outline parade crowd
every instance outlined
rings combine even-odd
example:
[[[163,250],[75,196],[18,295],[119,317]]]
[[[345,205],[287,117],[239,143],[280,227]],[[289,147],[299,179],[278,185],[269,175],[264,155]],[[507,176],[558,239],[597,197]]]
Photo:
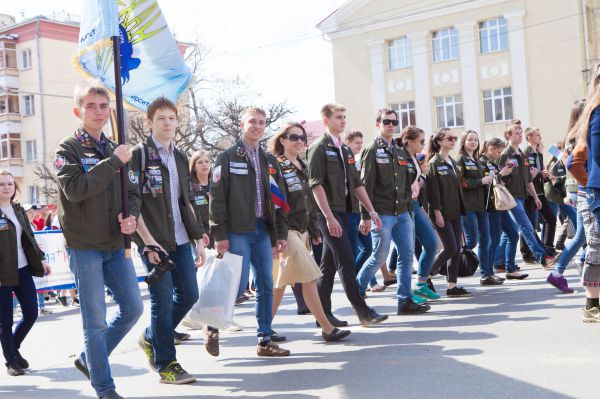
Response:
[[[574,102],[563,141],[554,144],[560,151],[545,163],[542,131],[515,120],[508,122],[503,136],[484,140],[475,130],[465,130],[459,138],[447,127],[428,135],[417,126],[407,126],[398,134],[399,117],[395,110],[383,108],[374,115],[375,139],[365,143],[362,131],[346,132],[346,109],[341,104],[327,104],[320,109],[325,131],[310,145],[302,123],[287,123],[268,140],[268,152],[262,145],[268,116],[262,108],[245,108],[241,114],[241,139],[223,151],[213,165],[207,151],[199,150],[189,157],[174,144],[179,114],[175,103],[160,96],[147,109],[148,138],[134,147],[114,143],[102,132],[110,113],[109,93],[99,86],[89,85],[76,89],[74,113],[81,126],[58,145],[54,166],[58,183],[58,221],[63,231],[81,313],[85,345],[73,364],[90,382],[99,398],[119,398],[110,370],[109,355],[138,320],[144,310],[134,266],[124,250],[124,235],[131,235],[150,274],[150,323],[140,334],[138,343],[161,383],[182,384],[196,381],[177,361],[175,344],[191,336],[175,330],[180,324],[203,328],[204,345],[209,354],[219,356],[219,330],[213,326],[198,326],[186,316],[199,297],[196,270],[206,262],[206,248],[243,257],[237,305],[254,297],[257,326],[257,356],[290,356],[290,351],[278,345],[287,337],[271,328],[286,287],[292,286],[300,314],[312,314],[324,340],[331,343],[349,337],[348,322],[335,316],[331,299],[336,272],[359,324],[368,328],[389,318],[368,305],[368,295],[396,284],[397,315],[424,314],[432,309],[428,301],[478,295],[458,284],[465,261],[478,264],[481,290],[513,280],[526,284],[527,276],[515,261],[518,248],[526,263],[537,263],[549,271],[547,283],[566,293],[573,292],[562,273],[576,256],[586,296],[582,318],[583,322],[600,322],[600,235],[600,74],[593,80],[587,99]],[[20,353],[25,337],[36,321],[40,301],[32,277],[52,273],[34,237],[35,217],[30,224],[26,209],[16,202],[17,188],[12,174],[0,169],[0,339],[9,376],[23,375],[29,364]],[[107,321],[106,288],[118,305],[117,313]],[[21,306],[22,317],[13,329],[13,295]],[[122,209],[122,190],[126,190],[128,210]],[[446,275],[446,285],[439,284],[438,274]]]

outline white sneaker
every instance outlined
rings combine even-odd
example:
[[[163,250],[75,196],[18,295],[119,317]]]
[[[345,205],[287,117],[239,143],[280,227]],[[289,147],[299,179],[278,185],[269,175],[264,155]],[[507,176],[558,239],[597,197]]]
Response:
[[[237,323],[233,321],[232,321],[230,326],[229,327],[225,329],[225,331],[232,332],[238,332],[243,330],[243,327]]]
[[[181,324],[192,330],[201,330],[203,327],[203,325],[199,323],[195,322],[188,318],[184,318],[181,322]]]

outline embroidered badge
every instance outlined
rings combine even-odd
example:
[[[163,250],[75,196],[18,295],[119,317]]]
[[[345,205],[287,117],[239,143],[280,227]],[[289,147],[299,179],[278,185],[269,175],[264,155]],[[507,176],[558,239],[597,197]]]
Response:
[[[242,158],[246,157],[246,151],[244,147],[240,145],[240,146],[237,147],[235,155]]]
[[[213,171],[212,181],[216,184],[220,181],[221,177],[221,167],[219,164]]]
[[[383,148],[387,147],[387,144],[383,138],[379,136],[375,139],[375,143],[378,147]]]
[[[271,176],[272,175],[276,174],[276,169],[271,167],[269,169],[268,167],[268,172]]]
[[[400,160],[398,161],[399,165],[404,166],[408,165],[408,162],[404,160]]]
[[[348,157],[348,164],[352,165],[355,164],[356,161],[353,155],[351,154],[349,154]]]
[[[54,166],[55,166],[55,169],[59,171],[63,169],[63,168],[66,164],[66,161],[64,157],[62,156],[57,156]]]
[[[75,134],[76,139],[80,142],[81,142],[82,146],[88,148],[94,148],[94,144],[92,140],[92,138],[88,133],[84,131],[78,130]]]
[[[160,156],[157,151],[157,150],[149,146],[147,148],[147,154],[149,159],[153,161],[157,161],[160,160]]]
[[[132,170],[131,169],[128,173],[128,175],[129,179],[132,184],[138,184],[139,181],[138,174]]]
[[[326,155],[332,157],[337,157],[338,153],[337,155],[337,152],[333,151],[326,151]]]

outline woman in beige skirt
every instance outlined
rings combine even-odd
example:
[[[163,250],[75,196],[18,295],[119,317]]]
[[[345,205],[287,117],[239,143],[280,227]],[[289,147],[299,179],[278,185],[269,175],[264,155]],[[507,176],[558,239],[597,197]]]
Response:
[[[274,285],[272,314],[274,318],[281,301],[286,286],[301,282],[303,296],[307,306],[321,327],[323,338],[327,341],[338,341],[350,335],[350,330],[340,330],[331,324],[324,313],[317,290],[317,279],[323,275],[309,252],[309,235],[314,245],[321,242],[321,237],[316,225],[316,210],[312,193],[308,183],[306,166],[298,156],[305,151],[307,136],[303,126],[297,123],[290,123],[284,127],[271,138],[270,145],[270,150],[278,159],[285,183],[285,191],[289,207],[288,218],[289,227],[287,248],[285,252],[274,259],[273,276]]]

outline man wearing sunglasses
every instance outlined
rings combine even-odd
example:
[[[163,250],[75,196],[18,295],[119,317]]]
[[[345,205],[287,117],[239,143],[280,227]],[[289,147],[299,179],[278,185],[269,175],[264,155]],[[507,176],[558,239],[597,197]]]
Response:
[[[412,190],[411,185],[415,175],[409,171],[409,163],[414,168],[419,166],[412,164],[412,157],[394,143],[393,136],[399,123],[397,113],[390,109],[382,109],[377,113],[376,124],[379,134],[362,152],[361,178],[367,193],[375,210],[380,216],[382,223],[381,229],[372,231],[373,252],[358,274],[357,281],[361,294],[365,292],[369,281],[374,275],[381,264],[385,263],[393,240],[398,252],[397,269],[397,282],[398,314],[415,314],[428,312],[430,305],[415,303],[411,296],[411,279],[415,240],[414,221],[410,212],[412,208]],[[362,206],[361,211],[363,219],[368,218],[368,211]]]
[[[319,294],[325,313],[332,324],[336,327],[346,326],[348,322],[339,320],[332,315],[331,296],[336,270],[340,276],[345,293],[363,326],[370,326],[386,320],[387,316],[378,314],[374,309],[369,308],[359,293],[355,277],[355,265],[351,243],[344,229],[348,222],[348,215],[352,210],[354,202],[358,199],[367,211],[367,217],[361,221],[360,229],[364,233],[369,232],[372,220],[378,230],[382,225],[377,213],[373,208],[355,167],[356,160],[349,147],[342,142],[341,136],[345,128],[346,122],[345,108],[339,104],[327,104],[322,108],[321,113],[327,132],[308,149],[308,162],[309,182],[319,209],[317,217],[318,227],[323,237],[324,246],[320,267],[323,275],[318,282]]]

